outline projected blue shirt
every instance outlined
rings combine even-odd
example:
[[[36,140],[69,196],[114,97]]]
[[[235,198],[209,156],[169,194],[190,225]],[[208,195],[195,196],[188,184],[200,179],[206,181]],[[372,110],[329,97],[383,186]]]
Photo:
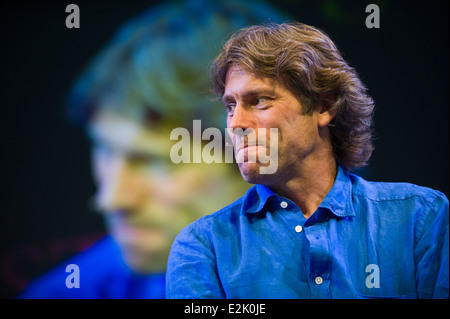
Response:
[[[171,298],[449,298],[449,276],[448,199],[438,191],[405,183],[379,183],[369,182],[353,174],[349,174],[340,167],[334,185],[314,214],[307,220],[293,202],[274,193],[267,187],[260,185],[254,186],[240,199],[216,213],[202,218],[187,227],[181,232],[172,246],[166,278],[166,297]]]
[[[18,297],[25,299],[145,299],[159,299],[165,297],[164,291],[165,287],[165,274],[139,275],[134,273],[125,265],[120,252],[114,240],[108,235],[86,251],[76,255],[47,273],[34,280]],[[66,272],[66,266],[73,263],[79,267],[79,287],[66,287],[66,279],[71,274]]]

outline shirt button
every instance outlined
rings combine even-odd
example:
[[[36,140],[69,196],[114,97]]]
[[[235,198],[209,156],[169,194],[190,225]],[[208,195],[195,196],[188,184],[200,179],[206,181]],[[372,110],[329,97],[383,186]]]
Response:
[[[280,205],[282,208],[286,208],[288,206],[287,202],[283,201],[280,203]]]
[[[322,277],[318,276],[315,278],[315,282],[317,285],[321,285],[323,282],[323,281]]]
[[[302,232],[302,228],[303,229],[301,225],[297,225],[295,228],[295,231],[298,233]]]

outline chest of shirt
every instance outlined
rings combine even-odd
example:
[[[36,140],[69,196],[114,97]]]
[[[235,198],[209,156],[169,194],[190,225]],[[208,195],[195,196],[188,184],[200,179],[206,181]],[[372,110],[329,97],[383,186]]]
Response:
[[[354,298],[358,296],[394,296],[407,295],[415,291],[414,272],[414,263],[412,249],[413,236],[408,227],[402,227],[402,233],[385,223],[372,221],[373,214],[362,213],[357,216],[340,218],[325,210],[319,212],[311,219],[306,220],[300,212],[281,210],[265,210],[257,214],[241,215],[236,223],[228,224],[232,229],[220,231],[222,239],[214,244],[218,271],[225,292],[232,298],[288,298]],[[396,241],[401,241],[403,245],[396,245]]]

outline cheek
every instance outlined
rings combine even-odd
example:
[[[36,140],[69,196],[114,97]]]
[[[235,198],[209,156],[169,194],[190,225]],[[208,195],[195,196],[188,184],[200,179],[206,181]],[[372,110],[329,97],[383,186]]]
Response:
[[[284,151],[293,152],[297,148],[302,148],[310,144],[314,141],[317,134],[317,130],[315,130],[310,121],[291,121],[287,120],[286,125],[282,125],[278,130],[279,138],[279,146],[288,149]]]

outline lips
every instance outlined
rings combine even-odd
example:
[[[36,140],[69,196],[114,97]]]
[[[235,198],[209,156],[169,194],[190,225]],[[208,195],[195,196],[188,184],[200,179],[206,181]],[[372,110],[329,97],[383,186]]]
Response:
[[[235,156],[237,163],[251,162],[250,163],[258,162],[258,156],[266,153],[267,143],[268,138],[265,130],[262,130],[259,135],[255,129],[251,133],[244,135],[236,134],[232,135],[233,144],[235,151]],[[259,148],[263,146],[265,148]]]
[[[260,152],[265,150],[259,148],[261,147],[265,147],[265,145],[261,144],[245,144],[242,146],[237,147],[236,158],[237,163],[243,163],[247,162],[250,163],[254,163],[258,162],[258,157]]]
[[[258,139],[258,140],[263,142],[257,143],[257,141],[253,141],[251,140],[256,140],[256,138],[246,138],[247,141],[243,142],[242,143],[241,139],[236,139],[235,144],[236,153],[240,152],[240,151],[250,147],[254,147],[259,146],[266,147],[265,138]],[[250,142],[247,140],[250,139]]]
[[[239,147],[238,146],[237,153],[238,153],[242,150],[244,150],[250,147],[264,146],[265,145],[253,144],[249,144],[245,143],[243,146]]]

